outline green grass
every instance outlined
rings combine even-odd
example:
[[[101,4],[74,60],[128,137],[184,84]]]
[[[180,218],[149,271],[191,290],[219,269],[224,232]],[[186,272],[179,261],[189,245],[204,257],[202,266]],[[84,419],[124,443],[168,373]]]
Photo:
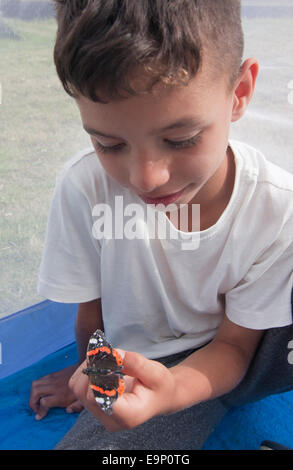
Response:
[[[37,21],[30,22],[5,18],[5,20],[20,37],[20,41],[0,39],[0,79],[2,86],[2,103],[0,107],[0,126],[1,130],[0,149],[0,278],[0,318],[42,300],[36,293],[37,276],[41,257],[50,200],[56,178],[64,163],[76,152],[91,143],[82,129],[77,108],[73,100],[64,92],[56,74],[52,57],[52,52],[56,31],[55,20]]]

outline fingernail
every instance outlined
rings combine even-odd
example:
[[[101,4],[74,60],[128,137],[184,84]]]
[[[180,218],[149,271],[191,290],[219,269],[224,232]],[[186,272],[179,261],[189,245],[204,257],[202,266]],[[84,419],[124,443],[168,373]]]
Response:
[[[38,414],[36,414],[35,417],[36,420],[41,420],[41,416]]]
[[[66,409],[67,413],[73,413],[73,409],[72,408],[68,408]]]

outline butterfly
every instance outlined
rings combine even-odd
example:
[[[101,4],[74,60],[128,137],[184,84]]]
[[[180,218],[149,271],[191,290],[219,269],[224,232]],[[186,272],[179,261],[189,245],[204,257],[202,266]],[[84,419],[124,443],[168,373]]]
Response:
[[[87,353],[87,367],[83,371],[89,378],[89,385],[93,392],[96,401],[104,412],[110,416],[113,412],[112,407],[114,403],[123,392],[125,388],[122,371],[122,359],[119,353],[110,344],[101,330],[96,330],[91,337],[88,344]]]

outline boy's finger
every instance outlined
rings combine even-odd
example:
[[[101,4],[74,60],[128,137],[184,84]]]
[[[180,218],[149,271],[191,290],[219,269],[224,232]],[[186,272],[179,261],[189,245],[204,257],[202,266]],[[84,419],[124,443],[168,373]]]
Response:
[[[76,381],[80,379],[80,377],[85,376],[82,372],[87,366],[86,359],[84,362],[79,365],[79,366],[72,375],[69,380],[68,384],[71,389],[76,382]]]
[[[38,410],[35,416],[36,421],[37,420],[40,420],[44,418],[47,414],[49,410],[49,407],[44,406],[44,398],[42,398],[38,407]]]
[[[39,401],[41,397],[49,395],[54,393],[55,388],[51,385],[39,384],[31,388],[30,398],[29,402],[29,406],[35,411],[38,406]]]
[[[50,409],[41,409],[43,410],[39,410],[39,411],[35,416],[35,418],[36,420],[40,420],[44,418],[47,414],[49,410]]]
[[[71,377],[68,383],[70,389],[71,389],[75,396],[77,398],[82,402],[85,398],[87,394],[88,388],[89,383],[88,376],[82,373],[82,370],[86,367],[86,363],[84,361],[79,367]]]
[[[66,408],[66,412],[69,413],[77,413],[81,412],[84,407],[80,401],[78,400],[77,400],[74,402]]]
[[[35,420],[39,420],[45,417],[47,414],[50,408],[52,408],[56,406],[57,402],[57,398],[54,396],[45,396],[39,399],[39,405],[37,413],[35,416]]]
[[[164,377],[166,370],[165,366],[156,361],[150,360],[146,358],[140,354],[133,352],[126,352],[123,362],[123,373],[130,376],[134,377],[138,379],[145,385],[149,388],[154,389],[160,384]]]

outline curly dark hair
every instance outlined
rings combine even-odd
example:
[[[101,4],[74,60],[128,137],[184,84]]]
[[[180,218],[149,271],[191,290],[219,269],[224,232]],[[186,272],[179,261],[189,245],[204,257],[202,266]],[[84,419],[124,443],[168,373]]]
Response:
[[[148,86],[142,91],[147,92],[159,81],[172,85],[186,84],[196,75],[202,64],[203,56],[209,56],[216,73],[226,74],[229,87],[233,85],[239,73],[243,51],[243,34],[241,22],[241,0],[54,0],[56,8],[58,28],[54,52],[54,59],[58,75],[66,92],[73,98],[81,94],[94,101],[103,102],[102,95],[110,99],[119,99],[138,93],[133,79],[138,71],[146,77]]]

